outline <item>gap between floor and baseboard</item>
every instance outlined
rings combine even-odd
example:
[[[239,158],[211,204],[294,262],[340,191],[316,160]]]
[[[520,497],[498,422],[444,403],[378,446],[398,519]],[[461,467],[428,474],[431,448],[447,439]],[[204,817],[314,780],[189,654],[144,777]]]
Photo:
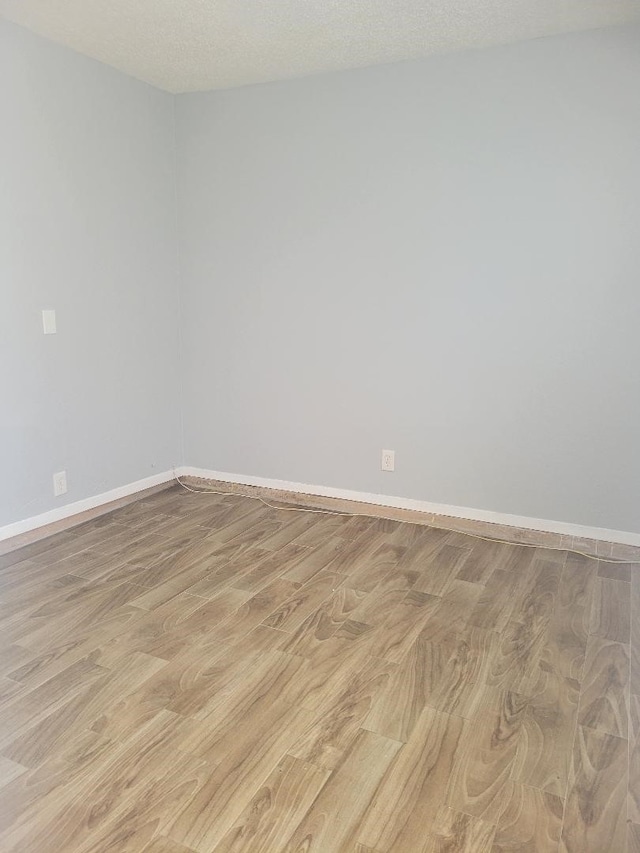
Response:
[[[24,535],[37,530],[42,534],[33,538],[38,539],[73,526],[88,518],[97,516],[116,508],[113,504],[151,489],[168,485],[176,476],[189,477],[295,494],[312,496],[404,511],[480,523],[489,526],[498,525],[543,533],[556,534],[636,547],[640,547],[640,534],[522,516],[385,495],[217,471],[187,466],[182,466],[171,471],[164,472],[8,525],[0,528],[0,542],[12,545],[6,540],[15,539],[15,548],[24,545]]]
[[[484,523],[488,525],[500,525],[545,533],[551,533],[631,546],[640,547],[640,534],[563,522],[535,518],[405,498],[259,477],[222,472],[186,466],[176,472],[182,477],[191,477],[269,489],[276,491],[316,496],[392,508],[425,514]]]

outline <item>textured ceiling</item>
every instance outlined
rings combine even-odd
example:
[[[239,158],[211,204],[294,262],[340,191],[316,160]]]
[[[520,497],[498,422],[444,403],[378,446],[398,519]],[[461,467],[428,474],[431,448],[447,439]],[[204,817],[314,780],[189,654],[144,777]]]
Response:
[[[171,92],[209,90],[306,75],[317,72],[365,66],[473,47],[508,43],[553,34],[640,21],[640,0],[0,0],[0,15],[46,37]]]

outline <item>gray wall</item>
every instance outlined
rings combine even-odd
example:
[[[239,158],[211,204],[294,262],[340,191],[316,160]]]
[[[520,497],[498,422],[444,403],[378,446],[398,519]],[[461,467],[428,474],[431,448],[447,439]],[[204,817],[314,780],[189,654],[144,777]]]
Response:
[[[0,471],[0,526],[166,470],[180,460],[179,404],[173,98],[0,20]],[[52,473],[64,469],[68,472],[69,491],[63,498],[52,498]],[[41,309],[57,310],[58,335],[47,337],[42,334]]]
[[[185,458],[190,465],[640,532],[640,277],[640,28],[626,28],[548,39],[507,47],[226,92],[183,96],[177,100],[179,217],[183,307]],[[396,449],[396,473],[379,471],[381,448]]]
[[[610,30],[227,92],[177,98],[180,277],[176,266],[174,98],[0,21],[0,465],[0,526],[165,470],[177,463],[640,532],[640,335],[640,156],[640,28]],[[43,337],[40,311],[57,309],[59,335]],[[70,492],[54,500],[50,475],[65,468]],[[396,449],[396,473],[379,472],[382,447]],[[183,371],[180,379],[178,279],[182,300]],[[184,383],[184,457],[180,448],[180,381]]]

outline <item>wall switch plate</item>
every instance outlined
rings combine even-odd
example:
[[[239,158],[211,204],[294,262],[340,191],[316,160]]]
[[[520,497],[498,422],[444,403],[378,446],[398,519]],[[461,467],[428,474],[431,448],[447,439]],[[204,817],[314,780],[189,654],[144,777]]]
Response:
[[[395,469],[395,451],[391,450],[382,450],[381,463],[381,469],[384,471],[393,472]]]
[[[56,334],[57,330],[56,325],[56,315],[55,310],[43,310],[42,312],[43,330],[45,335],[52,334]]]
[[[53,488],[54,496],[61,496],[67,492],[67,480],[66,471],[61,471],[53,475]]]

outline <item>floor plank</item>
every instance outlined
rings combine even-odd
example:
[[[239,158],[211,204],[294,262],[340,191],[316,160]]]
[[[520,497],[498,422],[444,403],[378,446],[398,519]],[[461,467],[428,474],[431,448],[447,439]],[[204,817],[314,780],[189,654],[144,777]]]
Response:
[[[564,677],[561,673],[552,669],[542,668],[539,674],[539,681],[534,695],[527,700],[520,731],[516,757],[511,773],[513,779],[556,796],[564,798],[569,779],[574,735],[577,721],[580,686],[578,682]]]
[[[512,797],[515,783],[512,779],[512,769],[516,759],[527,702],[516,694],[503,689],[491,688],[484,692],[482,702],[468,728],[457,752],[451,774],[447,781],[446,804],[453,809],[497,825]]]
[[[430,647],[427,643],[419,637],[410,648],[404,659],[391,674],[389,680],[379,691],[370,711],[362,725],[366,729],[403,742],[408,740],[427,702],[427,691]]]
[[[290,749],[290,754],[322,768],[335,769],[345,753],[354,741],[376,698],[389,681],[394,667],[383,660],[370,658],[364,665],[360,671],[355,674],[333,703],[326,705],[310,726]]]
[[[636,569],[632,575],[631,586],[630,604],[631,616],[631,644],[630,657],[631,675],[630,688],[632,693],[640,694],[640,572]]]
[[[370,648],[370,654],[394,662],[401,661],[421,631],[428,618],[432,615],[441,601],[438,597],[425,593],[417,592],[410,590],[398,604],[393,608],[377,633]]]
[[[304,849],[306,853],[322,853],[344,849],[356,844],[359,823],[376,792],[378,786],[401,747],[399,742],[362,730],[341,763],[334,771],[305,815],[282,849],[288,853]]]
[[[628,736],[629,668],[629,659],[628,646],[618,643],[604,640],[597,636],[591,636],[588,643],[581,699],[579,721],[581,725],[624,738]]]
[[[203,746],[201,752],[222,755],[222,759],[213,769],[204,785],[167,827],[169,837],[197,851],[211,850],[224,839],[249,803],[254,793],[286,753],[288,749],[310,723],[310,713],[300,709],[293,709],[283,702],[269,701],[256,706],[254,714],[237,720],[234,728],[221,738]]]
[[[578,726],[574,746],[568,794],[560,848],[563,853],[578,853],[582,851],[624,851],[626,843],[627,740],[595,731],[586,727]]]
[[[492,853],[510,853],[517,850],[534,850],[538,853],[557,853],[562,823],[564,802],[562,798],[535,788],[517,784],[513,786],[509,804],[500,817],[494,838]]]
[[[630,821],[640,825],[640,696],[633,693],[630,697],[629,730],[629,770],[627,814]]]
[[[216,848],[216,853],[268,853],[283,848],[286,841],[315,801],[331,773],[286,754],[265,782],[253,796],[241,814]]]
[[[592,607],[590,633],[606,639],[628,644],[630,640],[631,613],[630,606],[630,591],[629,586],[626,582],[598,577]]]
[[[434,822],[439,808],[444,801],[445,791],[465,725],[461,718],[425,708],[408,740],[397,754],[367,808],[357,834],[359,842],[376,849],[418,850],[422,845],[424,837]]]
[[[628,824],[627,839],[627,853],[640,853],[640,824],[629,822]]]

